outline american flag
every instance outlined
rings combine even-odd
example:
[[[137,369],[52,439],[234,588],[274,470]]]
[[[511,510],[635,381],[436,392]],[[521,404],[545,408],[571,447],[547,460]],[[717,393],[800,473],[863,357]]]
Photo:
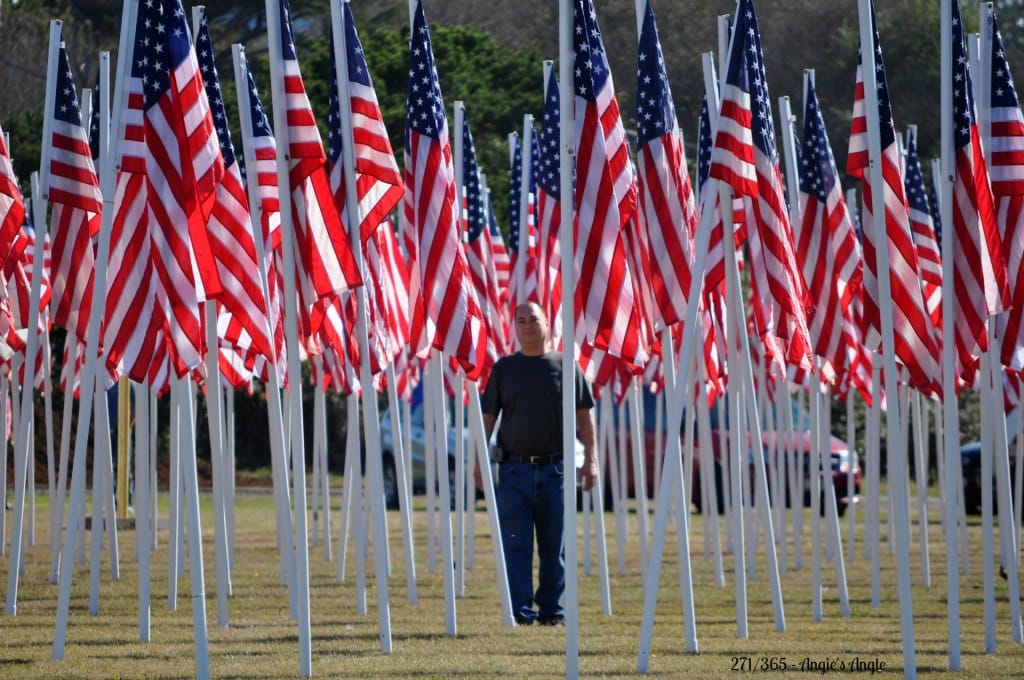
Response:
[[[56,78],[52,85],[55,89],[55,106],[51,112],[50,127],[52,131],[48,184],[48,197],[51,202],[52,260],[51,276],[53,289],[51,308],[54,323],[84,339],[88,316],[79,312],[91,309],[92,285],[95,269],[95,255],[91,239],[99,231],[102,208],[102,197],[66,52],[62,44],[59,49]]]
[[[247,181],[256,183],[259,203],[257,211],[260,217],[260,245],[263,249],[267,278],[268,320],[272,333],[274,355],[277,359],[276,370],[283,381],[285,370],[283,280],[280,258],[281,235],[280,228],[280,208],[277,175],[277,158],[273,131],[251,74],[243,57],[242,64],[246,77],[250,126],[241,130],[244,145],[255,159],[247,174]]]
[[[699,119],[697,141],[697,186],[698,194],[701,198],[699,205],[715,210],[715,219],[710,234],[704,274],[705,278],[704,287],[705,297],[715,290],[724,289],[725,275],[725,265],[723,245],[723,237],[724,229],[722,221],[717,186],[707,182],[710,171],[713,143],[710,126],[710,118],[706,96],[703,96]],[[713,194],[705,197],[705,192]]]
[[[10,153],[7,148],[6,136],[0,127],[0,253],[4,253],[0,261],[0,265],[4,264],[7,259],[17,255],[12,249],[19,234],[25,219],[25,208],[23,199],[11,161]]]
[[[889,279],[891,288],[895,357],[908,369],[909,384],[923,390],[933,390],[939,385],[937,359],[932,323],[924,307],[919,264],[910,228],[907,205],[900,168],[899,151],[895,135],[876,23],[872,13],[873,47],[868,54],[871,60],[868,66],[876,71],[878,87],[878,110],[871,115],[878,115],[881,138],[881,153],[882,187],[872,187],[869,166],[866,111],[863,76],[865,49],[862,41],[858,67],[847,166],[847,173],[861,180],[863,204],[864,291],[863,334],[865,347],[872,352],[878,350],[880,337],[880,318],[874,232],[872,227],[873,191],[883,192],[885,206],[894,206],[885,211],[884,226],[890,263]]]
[[[766,81],[757,21],[751,0],[738,0],[725,83],[722,90],[721,114],[713,150],[710,176],[726,182],[738,196],[748,197],[754,204],[754,223],[747,226],[755,317],[759,334],[775,356],[794,366],[807,365],[811,350],[805,314],[809,299],[795,259],[792,228],[789,221],[779,167],[770,98]]]
[[[535,177],[536,186],[538,243],[537,264],[539,275],[543,282],[542,294],[544,306],[552,331],[552,345],[558,348],[561,336],[561,325],[560,321],[562,293],[559,232],[561,220],[560,193],[560,97],[559,86],[552,68],[545,86],[545,106],[539,133]]]
[[[475,146],[467,114],[463,119],[463,184],[465,198],[466,252],[471,277],[476,295],[482,306],[487,323],[487,345],[486,360],[481,379],[485,383],[490,369],[499,358],[509,352],[505,340],[504,329],[507,324],[493,260],[488,221],[488,208],[482,188],[481,175],[477,160]]]
[[[247,348],[269,360],[273,357],[271,334],[259,270],[248,199],[228,127],[228,119],[216,69],[205,9],[200,14],[196,40],[196,51],[225,166],[224,176],[217,188],[216,199],[208,225],[211,250],[216,261],[222,290],[219,300],[223,320],[217,323],[225,325],[224,341],[237,348]]]
[[[409,280],[409,273],[400,251],[394,226],[391,220],[387,220],[374,232],[366,243],[367,265],[370,277],[377,284],[372,287],[376,306],[384,318],[388,336],[390,356],[396,361],[401,357],[408,354],[409,328],[408,290]]]
[[[490,240],[497,282],[502,292],[502,298],[507,307],[509,297],[508,292],[511,274],[511,261],[500,230],[497,223],[492,201],[488,192],[488,224],[490,235]]]
[[[184,11],[179,0],[151,1],[139,6],[140,21],[135,39],[140,44],[144,62],[136,66],[144,84],[144,125],[145,129],[147,192],[154,273],[160,284],[156,287],[157,305],[162,309],[164,330],[170,345],[169,359],[179,377],[201,364],[203,341],[199,303],[206,298],[219,296],[221,291],[217,269],[208,238],[207,225],[225,168]]]
[[[409,253],[419,279],[427,339],[433,347],[458,360],[471,380],[475,380],[484,363],[486,348],[486,322],[472,288],[468,266],[459,235],[459,214],[446,116],[422,3],[417,1],[413,20],[405,140],[406,215],[412,238]]]
[[[510,188],[509,213],[510,217],[508,246],[511,269],[509,291],[510,301],[513,306],[525,301],[541,302],[541,293],[535,246],[531,224],[533,213],[533,199],[535,195],[534,173],[532,169],[536,164],[536,155],[532,156],[530,175],[527,179],[528,191],[526,199],[527,211],[527,236],[525,244],[521,249],[522,236],[520,227],[522,199],[521,195],[524,164],[523,160],[522,145],[517,134],[513,133],[510,137],[512,160]],[[523,291],[519,290],[521,272]],[[536,135],[532,135],[535,144]],[[522,252],[526,257],[520,258]]]
[[[1018,371],[1024,370],[1024,119],[995,17],[993,17],[991,55],[991,130],[990,177],[1007,269],[1011,306],[1008,314],[999,317],[1002,361],[1005,365]]]
[[[511,261],[497,222],[489,189],[487,189],[487,203],[488,241],[497,284],[499,291],[499,299],[501,303],[503,324],[502,335],[505,345],[509,346],[511,338],[511,311],[509,307],[509,290],[511,271]],[[552,344],[557,347],[556,338],[560,338],[560,324],[554,321],[551,325],[552,339]]]
[[[361,238],[364,242],[388,217],[401,201],[404,189],[357,32],[349,3],[342,3],[347,52],[343,57],[348,69],[349,97],[354,148],[357,199]],[[330,181],[344,222],[348,215],[341,208],[344,204],[345,196],[340,104],[334,55],[335,47],[332,40],[330,67],[331,79],[329,115],[328,155],[330,162]]]
[[[921,169],[917,148],[916,128],[912,127],[907,130],[906,139],[906,151],[904,183],[908,201],[910,223],[921,269],[922,287],[926,309],[936,330],[940,327],[942,282],[942,265],[941,256]]]
[[[179,376],[200,363],[202,342],[198,304],[205,294],[219,293],[219,283],[206,238],[206,223],[223,166],[181,4],[151,2],[140,7],[135,32],[133,67],[128,85],[129,97],[117,190],[108,282],[104,346],[108,349],[107,366],[114,372],[121,366],[136,380],[144,380],[158,342],[172,342],[169,355]]]
[[[638,369],[647,361],[647,338],[642,337],[642,315],[636,301],[622,231],[636,213],[637,195],[634,173],[614,91],[614,87],[592,0],[576,0],[574,4],[575,103],[576,183],[575,206],[576,246],[574,256],[577,278],[575,291],[578,329],[582,321],[581,344],[590,342],[596,349],[619,358]]]
[[[957,353],[963,367],[967,368],[988,347],[987,318],[1005,310],[1008,304],[1007,277],[988,174],[981,146],[958,0],[951,3],[952,17],[952,56],[953,128],[956,169],[952,189],[953,219],[950,240],[954,255],[955,327]]]
[[[44,234],[44,262],[37,268],[34,257],[36,233],[31,218],[31,206],[29,204],[26,208],[26,222],[23,226],[21,237],[25,243],[23,254],[19,260],[8,260],[7,276],[8,294],[15,328],[25,328],[27,337],[31,310],[31,287],[34,276],[41,275],[40,288],[39,312],[35,331],[39,340],[35,361],[33,384],[36,389],[42,389],[44,379],[49,375],[45,361],[46,354],[43,349],[43,343],[48,342],[49,320],[46,309],[51,300],[51,287],[48,272],[49,246],[48,239]],[[18,367],[18,380],[24,385],[25,365],[25,352],[21,349],[22,359]]]
[[[638,90],[637,94],[639,217],[649,241],[653,292],[656,303],[654,325],[656,330],[683,321],[692,278],[691,269],[694,257],[692,240],[697,228],[696,207],[687,168],[682,136],[678,126],[653,11],[647,2],[638,48]]]
[[[326,171],[326,159],[320,135],[306,91],[295,52],[288,0],[278,0],[281,34],[281,54],[271,54],[269,58],[280,61],[284,81],[279,89],[286,94],[287,128],[276,132],[287,140],[290,191],[297,258],[297,287],[302,303],[300,323],[307,338],[315,337],[333,295],[342,293],[362,283],[349,241],[345,234]]]
[[[809,312],[808,327],[816,354],[827,362],[827,374],[841,371],[846,363],[846,350],[843,333],[844,322],[850,320],[850,304],[862,281],[862,264],[856,234],[846,205],[813,82],[805,72],[805,93],[804,129],[800,173],[800,217],[796,231],[796,253],[803,266],[804,284],[813,297]]]

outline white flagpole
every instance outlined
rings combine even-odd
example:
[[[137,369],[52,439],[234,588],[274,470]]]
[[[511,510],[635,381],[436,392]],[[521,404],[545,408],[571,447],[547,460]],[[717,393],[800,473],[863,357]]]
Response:
[[[855,405],[854,401],[856,391],[851,384],[847,389],[846,402],[846,410],[847,440],[849,455],[849,462],[847,476],[847,517],[848,547],[847,560],[851,562],[855,559],[855,536],[856,532],[855,511],[858,504],[854,502],[855,484],[854,468],[858,464],[856,442]]]
[[[641,377],[635,376],[627,387],[630,417],[630,427],[633,474],[633,480],[635,496],[642,579],[648,572],[649,543],[647,489],[645,468],[646,460],[646,449],[644,441],[644,426],[641,403]],[[689,494],[683,493],[684,501],[688,500]],[[689,508],[688,503],[684,507]]]
[[[429,395],[426,391],[423,398],[435,401],[433,434],[436,446],[436,467],[439,502],[440,534],[439,538],[442,558],[442,578],[444,589],[446,608],[446,633],[451,637],[457,636],[457,616],[455,596],[454,559],[452,542],[451,509],[447,445],[447,401],[444,388],[444,371],[442,353],[436,348],[431,350],[431,389]]]
[[[409,489],[408,472],[406,465],[405,444],[402,437],[411,426],[408,420],[400,418],[400,407],[397,392],[395,371],[393,362],[389,362],[386,367],[389,405],[395,469],[400,512],[402,520],[403,542],[405,557],[408,600],[410,605],[416,605],[418,601],[411,507],[411,497]]]
[[[927,426],[925,421],[926,413],[922,407],[922,396],[919,390],[913,390],[911,395],[912,423],[914,440],[915,468],[915,481],[917,489],[919,532],[919,540],[921,583],[927,588],[931,588],[931,579],[928,532],[928,473],[926,445]]]
[[[367,287],[370,281],[364,261],[360,230],[361,220],[358,209],[353,132],[347,49],[347,37],[340,5],[332,4],[332,30],[336,48],[333,56],[336,66],[344,164],[346,196],[345,204],[350,242],[357,267],[365,284],[352,292],[357,302],[356,338],[360,353],[360,378],[367,451],[367,469],[371,482],[374,517],[376,586],[380,643],[382,651],[390,653],[392,649],[390,609],[388,590],[387,537],[386,517],[382,489],[383,485],[378,405],[370,365],[367,323]]]
[[[167,605],[169,611],[177,611],[177,600],[181,537],[181,507],[182,497],[181,466],[180,393],[171,390],[170,397],[170,412],[169,423],[170,431],[168,509],[168,582]]]
[[[706,192],[702,197],[700,220],[694,244],[694,261],[683,329],[683,339],[677,365],[674,361],[665,361],[665,369],[667,400],[667,430],[665,464],[673,466],[662,474],[655,508],[655,536],[653,541],[652,572],[648,574],[645,583],[644,606],[636,668],[638,673],[646,673],[649,665],[657,594],[658,571],[660,567],[660,555],[664,544],[663,532],[673,494],[671,490],[675,485],[681,492],[682,478],[681,445],[678,434],[681,430],[683,405],[691,381],[687,380],[676,389],[678,366],[692,366],[700,331],[697,327],[698,301],[702,290],[708,247],[714,214],[713,192]],[[718,93],[711,53],[705,53],[702,57],[705,87],[709,103],[709,111],[717,109]],[[688,651],[698,651],[695,634],[688,642]],[[672,345],[670,337],[663,350],[667,357]],[[717,129],[717,116],[713,116],[711,122],[712,133]],[[688,536],[679,539],[688,541]],[[694,617],[685,617],[692,622]],[[746,570],[738,567],[737,572]]]
[[[277,167],[282,241],[287,369],[289,378],[288,401],[290,436],[285,448],[290,453],[294,480],[294,489],[296,617],[298,626],[299,674],[304,678],[312,675],[310,617],[307,514],[304,441],[302,405],[302,377],[299,353],[297,295],[295,276],[296,257],[292,218],[292,204],[287,159],[290,153],[284,131],[288,128],[283,68],[279,0],[266,0],[267,32],[270,49],[270,63],[274,124],[278,163]]]
[[[945,454],[947,471],[946,504],[945,509],[949,534],[946,541],[947,583],[947,605],[949,664],[951,670],[960,670],[960,589],[956,539],[959,533],[956,516],[958,490],[950,485],[959,475],[949,473],[960,469],[961,463],[959,455],[960,444],[958,407],[956,393],[954,323],[945,323],[942,330],[942,386],[944,405]],[[942,318],[951,320],[955,318],[954,296],[952,292],[954,273],[952,194],[952,182],[955,171],[954,162],[952,118],[952,36],[950,0],[942,0],[940,4],[941,46],[940,72],[941,76],[941,171],[939,175],[942,179],[939,195],[941,220],[950,232],[942,249],[942,279],[947,289],[942,301]],[[890,405],[890,415],[894,412]]]
[[[227,531],[225,511],[227,482],[225,478],[224,421],[219,360],[219,344],[217,332],[217,316],[216,301],[207,299],[203,304],[207,352],[206,357],[207,366],[206,395],[214,503],[213,518],[215,537],[215,571],[218,627],[228,627],[228,607],[227,598],[231,588],[230,582],[231,578],[228,560]],[[207,9],[200,5],[192,7],[192,20],[193,36],[198,35],[200,24],[204,19]]]
[[[489,463],[489,449],[485,436],[479,392],[475,384],[470,382],[469,394],[470,398],[469,419],[471,435],[477,455],[477,465],[479,465],[483,484],[488,519],[492,537],[492,546],[496,567],[496,574],[499,596],[502,606],[504,625],[510,627],[515,626],[514,615],[509,591],[507,570],[504,558],[504,552],[491,467]]]
[[[114,182],[115,163],[119,155],[119,139],[123,135],[121,117],[127,102],[127,94],[124,83],[129,63],[137,9],[136,2],[125,2],[123,6],[121,39],[118,54],[118,73],[121,77],[116,79],[114,97],[116,104],[112,112],[107,96],[100,98],[100,177],[104,206],[98,242],[93,294],[86,338],[86,361],[81,380],[78,426],[72,470],[69,517],[74,518],[84,505],[85,485],[85,459],[98,365],[99,330],[106,292],[106,273],[109,256],[110,237],[114,208]],[[73,569],[68,560],[67,569],[61,569],[57,611],[53,645],[53,660],[63,660],[70,606]],[[70,557],[76,545],[79,523],[73,519],[69,524],[65,537],[62,555]],[[109,53],[100,53],[100,86],[102,92],[110,92],[109,71]]]
[[[276,519],[276,528],[281,584],[287,586],[291,609],[295,611],[295,564],[290,505],[290,495],[287,484],[287,461],[285,451],[285,437],[278,365],[280,358],[275,354],[268,363],[267,371],[269,380],[266,389],[269,434]],[[253,130],[249,103],[247,67],[244,48],[236,43],[232,46],[235,80],[240,123],[242,131],[243,151],[247,167],[257,168],[256,153],[252,147],[251,136],[246,131]],[[268,244],[263,242],[262,228],[249,213],[254,235],[261,234],[256,250],[261,285],[269,321],[272,304],[269,294],[267,253]],[[252,181],[246,186],[250,207],[261,205],[257,183]]]
[[[37,229],[34,247],[35,269],[30,288],[30,302],[28,328],[28,344],[24,361],[25,381],[22,388],[20,414],[14,442],[14,488],[15,498],[10,558],[9,559],[7,596],[5,615],[14,616],[17,610],[17,594],[20,574],[24,564],[24,518],[27,475],[35,473],[34,457],[35,447],[29,443],[30,427],[33,413],[32,400],[34,385],[35,360],[39,347],[38,321],[43,259],[43,246],[46,229],[46,203],[41,190],[38,173],[33,173],[31,178],[32,188],[32,208]],[[48,72],[54,77],[57,50],[60,32],[60,22],[55,20],[51,24],[51,67]],[[44,142],[42,167],[48,166],[48,145]],[[51,98],[53,94],[48,86],[47,99]]]
[[[456,565],[455,592],[457,597],[465,597],[466,522],[465,504],[466,498],[465,441],[465,417],[464,398],[466,381],[461,370],[455,380],[454,410],[455,414],[455,495],[456,540],[454,560]],[[460,221],[464,216],[463,210],[464,200],[464,184],[463,180],[465,107],[463,100],[456,100],[453,105],[454,131],[451,138],[456,202]],[[465,251],[465,233],[459,238],[459,244]]]
[[[881,607],[881,585],[880,580],[881,564],[880,510],[881,506],[880,491],[881,404],[882,398],[880,362],[875,358],[872,363],[872,404],[869,411],[866,446],[868,461],[868,473],[866,483],[868,506],[865,518],[865,550],[871,561],[871,599],[872,607],[877,610]]]
[[[44,395],[45,430],[47,453],[47,468],[49,515],[51,529],[50,536],[50,543],[52,554],[56,556],[59,543],[60,526],[57,522],[56,494],[56,475],[54,441],[53,408],[52,394],[53,388],[51,376],[52,370],[52,360],[50,344],[50,334],[48,330],[44,333],[41,348],[43,353],[44,377],[43,389]]]
[[[63,396],[64,400],[62,411],[61,438],[58,467],[58,477],[56,491],[54,523],[51,529],[51,541],[53,545],[50,580],[51,585],[57,585],[62,561],[61,548],[61,535],[64,518],[64,508],[67,485],[67,472],[70,436],[71,432],[71,416],[74,400],[74,367],[77,348],[77,340],[73,331],[68,331],[65,342],[68,349],[71,363],[67,368],[68,374],[67,385],[68,389]],[[69,565],[71,560],[64,560]]]
[[[994,437],[993,448],[998,505],[1002,563],[1005,569],[1010,603],[1011,630],[1015,642],[1024,642],[1024,633],[1022,629],[1018,567],[1017,528],[1011,503],[1011,492],[1009,466],[1009,451],[1004,403],[1004,385],[1000,357],[1002,338],[995,317],[988,317],[987,322],[989,349],[982,361],[983,373],[987,363],[988,375],[983,375],[982,382],[990,396],[988,400],[993,421],[993,428],[986,428],[984,432]],[[979,111],[978,125],[981,133],[982,151],[991,156],[991,68],[979,68],[977,107]],[[979,64],[991,64],[994,11],[993,3],[989,2],[979,5],[983,35],[979,37]]]
[[[884,200],[878,108],[878,98],[874,57],[874,33],[870,0],[858,0],[863,64],[864,87],[871,166],[871,183],[877,189],[874,193],[872,211],[875,232],[883,354],[885,365],[886,394],[889,400],[887,450],[895,452],[903,451],[903,434],[900,428],[893,328],[892,298],[890,289],[888,239],[885,227],[886,208]],[[916,658],[909,562],[909,523],[906,506],[907,492],[903,472],[889,476],[889,493],[894,495],[896,544],[898,548],[897,568],[905,676],[913,680],[916,676]],[[952,319],[952,309],[943,318]],[[867,57],[871,55],[870,68]],[[952,331],[952,324],[946,326]]]
[[[146,642],[150,641],[151,624],[151,545],[149,517],[150,489],[150,458],[148,454],[149,424],[149,387],[142,383],[134,383],[135,401],[138,405],[135,429],[135,499],[136,521],[136,545],[139,585],[139,641]]]
[[[530,114],[523,114],[523,130],[520,143],[521,160],[522,164],[520,177],[519,200],[519,230],[518,249],[515,274],[518,299],[511,301],[513,307],[519,303],[527,299],[525,288],[526,264],[528,253],[530,230],[529,224],[530,180],[532,169],[532,153],[534,129],[534,117]]]
[[[192,598],[193,630],[195,654],[196,677],[209,678],[209,658],[205,590],[205,579],[202,549],[196,461],[194,421],[194,400],[192,386],[188,377],[178,378],[171,377],[171,390],[179,392],[181,405],[180,428],[182,435],[181,450],[183,454],[181,466],[184,477],[186,512]]]
[[[574,309],[575,271],[574,266],[575,244],[573,233],[573,170],[576,155],[573,110],[574,106],[573,5],[569,0],[559,0],[559,80],[562,93],[560,100],[560,167],[561,218],[559,235],[562,279],[562,373],[563,377],[562,404],[562,442],[565,471],[575,470],[576,393],[575,386],[575,346]],[[565,562],[565,581],[564,606],[566,625],[566,678],[574,678],[579,676],[579,608],[577,544],[575,500],[575,485],[568,478],[564,484],[563,535]],[[520,244],[529,235],[520,233]]]
[[[14,440],[14,485],[15,501],[5,614],[12,616],[16,614],[19,578],[23,557],[24,514],[26,477],[30,468],[34,476],[34,446],[29,446],[28,438],[33,411],[32,404],[34,385],[35,360],[39,347],[38,325],[45,238],[47,232],[46,213],[48,194],[50,139],[50,113],[53,109],[56,94],[54,85],[62,24],[58,19],[50,23],[50,34],[47,79],[48,85],[45,92],[43,141],[40,165],[42,176],[32,173],[32,207],[36,229],[34,252],[35,270],[31,280],[28,327],[28,338],[24,364],[25,380],[22,390],[21,411]],[[28,464],[31,450],[32,464]],[[6,476],[6,465],[2,474]]]

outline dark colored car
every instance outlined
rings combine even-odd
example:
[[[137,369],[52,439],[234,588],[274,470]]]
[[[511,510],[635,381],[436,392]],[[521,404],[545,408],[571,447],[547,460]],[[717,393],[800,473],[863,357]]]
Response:
[[[860,489],[862,474],[855,451],[851,451],[847,443],[832,435],[829,445],[829,452],[832,482],[835,489],[838,512],[842,515],[851,502],[856,502]],[[795,447],[801,458],[804,478],[803,489],[803,504],[810,507],[810,443],[809,414],[800,411],[794,401],[793,406],[793,420],[796,431],[790,444]],[[655,426],[655,396],[644,389],[643,393],[645,464],[645,474],[648,498],[654,496],[654,455],[656,437]],[[710,421],[716,491],[719,513],[724,511],[723,483],[718,425],[716,409],[712,407]],[[699,456],[695,446],[693,465],[692,501],[699,511],[702,506],[701,486]],[[777,436],[773,416],[773,423],[764,424],[763,439],[766,461],[766,469],[769,469],[767,457]],[[627,457],[626,483],[629,495],[634,496],[632,453],[631,448]],[[755,468],[749,437],[747,447],[748,476],[752,485],[755,478]],[[785,477],[786,504],[790,505],[789,473]],[[606,465],[605,471],[606,487],[606,499],[610,498],[609,473]],[[849,488],[849,468],[853,465],[853,490]],[[632,446],[632,438],[628,434],[626,438],[628,448]],[[781,447],[786,444],[785,440],[778,442]],[[728,430],[725,439],[728,443]],[[666,427],[663,420],[662,428]]]
[[[966,512],[973,514],[980,514],[982,509],[981,462],[981,442],[970,442],[962,445],[960,450],[963,482],[964,488],[964,500]],[[998,499],[995,470],[993,469],[992,496],[993,512],[998,511]],[[1009,459],[1011,488],[1011,492],[1015,491],[1014,483],[1015,477],[1015,456],[1010,455]],[[1010,445],[1010,451],[1015,450],[1015,444]]]

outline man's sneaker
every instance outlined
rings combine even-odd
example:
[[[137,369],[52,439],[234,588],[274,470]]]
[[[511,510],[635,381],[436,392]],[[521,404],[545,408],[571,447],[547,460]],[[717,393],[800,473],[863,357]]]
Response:
[[[531,626],[535,624],[538,620],[533,617],[527,617],[516,615],[514,617],[515,623],[519,626]]]
[[[554,616],[547,616],[538,618],[538,624],[545,626],[565,626],[565,620],[563,615],[556,615]]]

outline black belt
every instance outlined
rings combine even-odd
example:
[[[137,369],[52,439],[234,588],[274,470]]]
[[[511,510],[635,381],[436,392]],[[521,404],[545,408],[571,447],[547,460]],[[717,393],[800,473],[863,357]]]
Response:
[[[505,459],[516,462],[537,465],[545,465],[557,463],[563,460],[563,454],[529,455],[522,455],[506,452]]]

